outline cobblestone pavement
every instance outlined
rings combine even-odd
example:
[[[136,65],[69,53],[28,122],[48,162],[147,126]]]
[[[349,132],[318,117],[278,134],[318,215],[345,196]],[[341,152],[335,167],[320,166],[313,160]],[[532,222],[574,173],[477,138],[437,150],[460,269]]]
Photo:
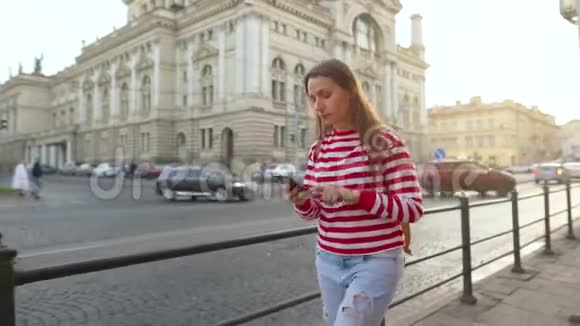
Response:
[[[523,325],[529,326],[562,325],[571,325],[574,319],[576,324],[580,323],[580,240],[565,239],[564,234],[568,232],[564,230],[558,234],[552,246],[555,255],[545,255],[542,248],[522,261],[525,273],[521,274],[514,274],[509,267],[477,283],[474,288],[474,295],[477,300],[475,305],[461,304],[457,298],[443,304],[442,307],[426,314],[410,316],[407,320],[396,323],[402,325],[427,326],[460,326],[467,325],[490,326],[500,326]],[[576,235],[580,231],[580,227],[576,227]]]
[[[277,242],[107,271],[26,285],[17,289],[17,325],[210,325],[317,289],[313,267],[314,235]],[[44,202],[16,207],[0,207],[0,228],[6,236],[6,243],[22,251],[23,258],[17,266],[32,266],[36,263],[59,263],[58,259],[71,259],[42,254],[47,251],[59,251],[71,245],[87,246],[86,252],[97,254],[92,244],[98,248],[98,255],[113,255],[124,252],[148,249],[153,246],[192,244],[306,225],[296,220],[288,204],[280,201],[259,201],[243,204],[185,203],[165,204],[150,194],[138,201],[128,202],[130,195],[122,194],[117,200],[105,201],[84,198],[80,186],[66,185],[46,197],[64,200],[72,198],[76,201],[52,206]],[[413,227],[414,259],[460,244],[459,212],[430,214]],[[460,252],[407,268],[398,298],[434,283],[460,271]],[[496,206],[477,208],[471,212],[473,240],[509,229],[511,225],[511,209],[508,203]],[[316,325],[320,324],[320,302],[315,300],[248,324],[251,325]],[[508,236],[475,247],[473,254],[474,265],[509,250],[512,238]],[[541,197],[524,201],[520,207],[521,225],[542,216],[543,209]],[[552,195],[552,212],[564,208],[564,192]],[[522,243],[540,234],[543,228],[541,223],[522,234]],[[409,311],[422,308],[418,299],[394,311]],[[557,226],[564,222],[564,214],[555,217],[552,225]],[[539,191],[534,185],[529,185],[521,193]],[[441,205],[455,202],[432,200],[429,205]],[[441,290],[450,293],[456,288],[446,287]],[[580,191],[574,191],[573,198],[580,198]]]

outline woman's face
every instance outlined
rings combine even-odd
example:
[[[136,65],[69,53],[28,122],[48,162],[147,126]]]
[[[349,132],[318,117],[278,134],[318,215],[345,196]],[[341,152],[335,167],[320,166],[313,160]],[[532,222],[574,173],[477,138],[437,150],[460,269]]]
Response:
[[[341,87],[331,78],[319,76],[321,77],[314,77],[309,79],[307,84],[308,94],[312,108],[322,121],[324,125],[331,126],[338,129],[348,129],[352,128],[352,118],[350,105],[350,96],[349,92]]]

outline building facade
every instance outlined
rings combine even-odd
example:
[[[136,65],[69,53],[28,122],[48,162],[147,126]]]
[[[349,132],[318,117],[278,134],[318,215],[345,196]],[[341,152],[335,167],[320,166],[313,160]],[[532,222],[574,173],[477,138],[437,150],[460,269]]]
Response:
[[[402,8],[398,0],[277,1],[257,0],[126,0],[128,20],[125,26],[83,48],[75,63],[54,75],[46,76],[37,68],[32,74],[20,73],[0,86],[0,118],[8,120],[8,127],[0,131],[1,160],[6,164],[38,158],[46,164],[60,168],[65,162],[147,161],[160,163],[177,161],[189,163],[220,162],[230,166],[234,161],[243,164],[259,161],[291,161],[304,158],[314,135],[314,126],[304,90],[303,78],[308,69],[324,59],[335,57],[349,63],[361,81],[362,87],[385,121],[396,126],[418,160],[425,157],[424,145],[427,116],[425,108],[425,64],[420,15],[412,15],[412,43],[407,48],[397,44],[395,38],[395,17]]]
[[[481,97],[472,97],[468,103],[462,103],[458,100],[454,106],[437,106],[429,109],[429,132],[432,150],[443,148],[447,154],[448,158],[477,160],[492,166],[502,167],[543,162],[559,158],[561,154],[559,139],[559,128],[556,124],[553,116],[543,113],[536,107],[528,108],[511,100],[507,100],[500,103],[482,103]]]
[[[566,161],[580,161],[580,120],[576,119],[568,122],[560,127],[560,140],[562,148],[562,158]]]

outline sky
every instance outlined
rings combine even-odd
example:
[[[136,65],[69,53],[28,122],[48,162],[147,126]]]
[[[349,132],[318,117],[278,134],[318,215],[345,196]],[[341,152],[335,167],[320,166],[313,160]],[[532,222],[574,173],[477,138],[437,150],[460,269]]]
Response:
[[[456,100],[467,101],[473,96],[481,96],[484,102],[495,102],[510,99],[528,106],[537,105],[542,111],[554,115],[558,124],[580,117],[580,44],[578,28],[563,19],[559,12],[559,0],[401,0],[404,9],[397,15],[396,37],[399,44],[406,46],[410,43],[411,32],[410,15],[417,13],[423,15],[423,36],[426,49],[426,60],[429,65],[426,78],[426,107],[454,104]],[[35,57],[44,54],[43,69],[44,74],[53,74],[72,64],[80,52],[83,39],[88,44],[124,25],[126,21],[126,7],[121,0],[0,0],[0,84],[8,79],[10,69],[15,75],[21,62],[24,72],[32,72]]]

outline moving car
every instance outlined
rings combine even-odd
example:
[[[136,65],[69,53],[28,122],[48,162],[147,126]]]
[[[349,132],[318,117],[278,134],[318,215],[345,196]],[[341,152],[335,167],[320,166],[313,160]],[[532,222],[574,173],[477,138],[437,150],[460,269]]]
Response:
[[[450,160],[446,161],[438,161],[425,164],[419,177],[419,181],[424,190],[431,196],[438,192],[443,193],[452,193],[460,191],[475,191],[483,195],[490,191],[494,191],[500,196],[505,196],[515,189],[516,181],[514,177],[508,173],[494,169],[477,162],[466,160]]]
[[[162,196],[165,200],[174,201],[179,197],[188,197],[194,200],[201,197],[213,199],[223,202],[235,199],[246,201],[253,199],[254,193],[250,186],[238,178],[230,175],[228,171],[201,167],[186,167],[168,168],[168,171],[161,174],[157,180],[155,188],[158,195]]]
[[[544,163],[537,166],[534,170],[534,180],[536,184],[541,182],[546,183],[551,181],[555,181],[559,183],[565,183],[569,180],[568,174],[565,169],[564,164],[557,162],[551,162],[549,163]]]

